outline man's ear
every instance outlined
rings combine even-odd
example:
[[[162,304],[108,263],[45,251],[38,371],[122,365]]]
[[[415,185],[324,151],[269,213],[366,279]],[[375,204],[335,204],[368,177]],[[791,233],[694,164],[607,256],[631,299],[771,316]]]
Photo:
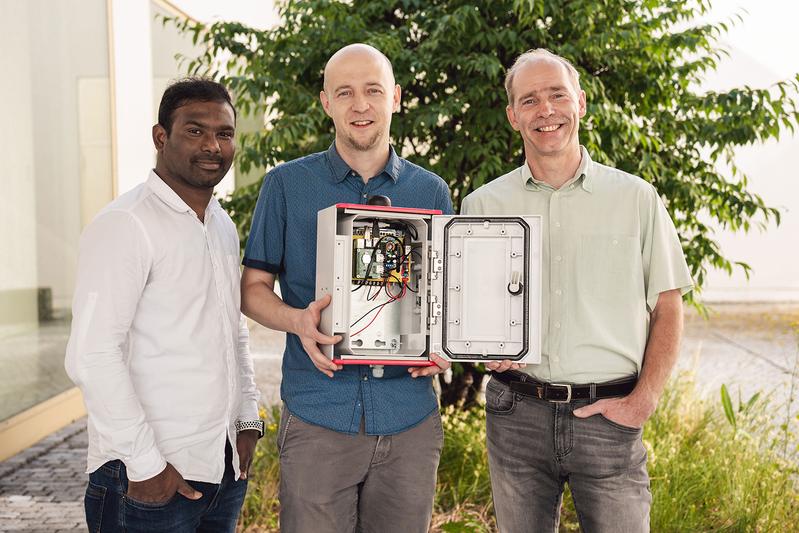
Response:
[[[401,89],[399,84],[395,84],[393,95],[393,107],[392,112],[396,113],[400,110],[401,96]]]
[[[155,124],[152,128],[152,137],[154,145],[157,151],[161,151],[162,150],[168,136],[166,130],[159,124]]]
[[[586,101],[586,94],[584,90],[580,90],[578,99],[579,111],[579,117],[581,118],[586,115],[587,106]]]
[[[327,95],[325,91],[321,90],[319,95],[320,99],[321,102],[324,110],[327,115],[330,116],[329,109],[329,100]]]
[[[509,122],[512,127],[516,132],[520,130],[513,107],[510,105],[506,105],[506,115]]]

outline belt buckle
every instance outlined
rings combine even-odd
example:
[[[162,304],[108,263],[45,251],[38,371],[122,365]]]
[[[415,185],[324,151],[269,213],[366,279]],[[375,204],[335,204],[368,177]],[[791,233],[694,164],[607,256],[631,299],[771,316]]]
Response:
[[[546,385],[546,392],[548,396],[548,391],[553,387],[561,387],[565,389],[566,395],[565,399],[546,399],[552,403],[567,403],[571,401],[572,393],[572,388],[571,384],[561,383],[550,383]]]

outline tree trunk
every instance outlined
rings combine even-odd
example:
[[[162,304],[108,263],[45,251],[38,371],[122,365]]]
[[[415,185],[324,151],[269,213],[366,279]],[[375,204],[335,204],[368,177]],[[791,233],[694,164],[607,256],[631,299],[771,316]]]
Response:
[[[441,387],[441,406],[455,405],[465,409],[477,405],[478,399],[485,373],[473,364],[467,363],[454,363],[451,382],[448,384],[443,380],[443,376],[439,374],[439,383]]]

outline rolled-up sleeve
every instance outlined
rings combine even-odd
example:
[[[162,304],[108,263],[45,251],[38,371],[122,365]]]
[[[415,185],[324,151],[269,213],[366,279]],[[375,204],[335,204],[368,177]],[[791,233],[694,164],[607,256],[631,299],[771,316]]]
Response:
[[[286,223],[286,200],[280,180],[280,176],[276,168],[268,173],[264,179],[255,209],[242,263],[247,267],[254,268],[276,274],[282,271],[284,258]]]
[[[73,322],[65,362],[67,373],[82,392],[88,413],[98,433],[100,451],[109,456],[118,457],[125,463],[129,480],[136,481],[148,479],[160,473],[166,466],[166,461],[158,449],[153,431],[146,418],[132,383],[122,348],[127,341],[130,327],[147,280],[153,260],[152,246],[138,220],[128,212],[110,211],[99,215],[85,230],[80,240],[77,279],[73,302]]]

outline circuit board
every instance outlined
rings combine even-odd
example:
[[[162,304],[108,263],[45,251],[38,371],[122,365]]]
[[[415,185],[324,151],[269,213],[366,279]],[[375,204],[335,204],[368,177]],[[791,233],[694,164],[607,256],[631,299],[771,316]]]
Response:
[[[381,285],[385,283],[402,283],[408,281],[411,265],[411,247],[405,245],[406,232],[402,230],[389,228],[381,228],[376,236],[371,227],[361,227],[353,229],[353,256],[352,281],[367,285]]]

